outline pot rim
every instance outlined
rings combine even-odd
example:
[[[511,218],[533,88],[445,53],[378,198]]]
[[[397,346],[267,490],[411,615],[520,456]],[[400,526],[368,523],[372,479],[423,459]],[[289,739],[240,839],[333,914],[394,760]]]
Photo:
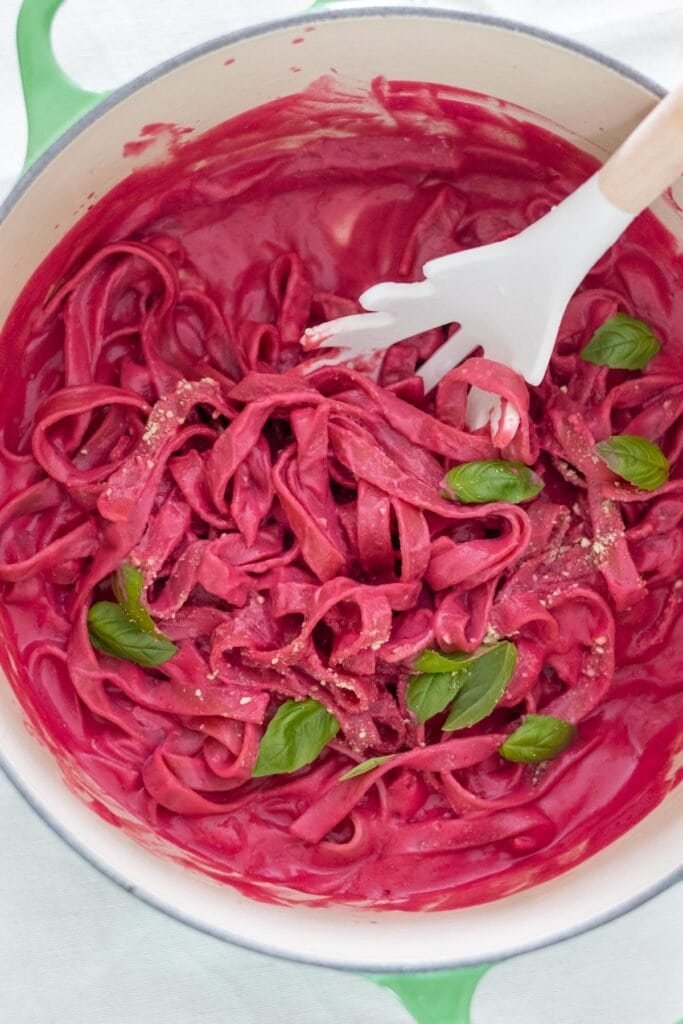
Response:
[[[396,16],[433,19],[444,18],[455,21],[504,29],[557,45],[604,66],[641,86],[652,94],[661,98],[668,92],[657,82],[628,65],[589,46],[555,32],[512,19],[433,6],[416,8],[399,2],[388,6],[370,6],[314,11],[293,16],[273,19],[226,33],[176,54],[118,87],[97,103],[52,142],[29,167],[22,171],[17,181],[0,205],[0,226],[30,185],[59,153],[102,115],[146,85],[196,58],[204,56],[227,45],[270,33],[279,29],[318,22]]]
[[[609,911],[597,915],[576,926],[559,931],[550,938],[521,944],[494,958],[478,956],[457,958],[446,963],[420,962],[415,966],[406,966],[404,961],[390,961],[365,965],[331,957],[313,957],[283,949],[280,945],[272,945],[265,941],[250,941],[226,927],[214,927],[130,881],[126,875],[83,846],[80,840],[24,784],[0,752],[0,768],[10,783],[43,822],[49,826],[59,838],[88,864],[116,886],[148,906],[199,932],[244,949],[291,962],[324,967],[352,973],[389,974],[434,973],[473,967],[488,966],[534,951],[559,944],[609,923],[625,915],[683,880],[683,867],[675,870]]]
[[[597,63],[636,83],[655,96],[662,97],[667,92],[660,84],[618,60],[560,34],[512,19],[433,6],[416,8],[399,3],[386,6],[368,6],[317,11],[265,21],[224,34],[174,55],[114,90],[53,141],[21,175],[0,206],[0,226],[32,183],[67,146],[102,115],[146,85],[185,64],[229,45],[282,29],[311,23],[399,16],[432,19],[443,19],[504,29],[556,45]],[[226,928],[216,928],[183,912],[160,897],[133,883],[124,874],[87,848],[31,790],[0,750],[0,768],[14,788],[42,820],[81,858],[121,889],[162,913],[196,930],[245,949],[291,961],[333,968],[344,971],[405,974],[417,971],[442,971],[484,965],[490,961],[480,957],[455,959],[446,964],[419,963],[416,967],[390,961],[368,967],[329,957],[316,958],[259,942],[250,941]],[[511,948],[494,961],[499,962],[531,951],[560,943],[617,919],[683,880],[682,866],[607,911],[552,936]]]

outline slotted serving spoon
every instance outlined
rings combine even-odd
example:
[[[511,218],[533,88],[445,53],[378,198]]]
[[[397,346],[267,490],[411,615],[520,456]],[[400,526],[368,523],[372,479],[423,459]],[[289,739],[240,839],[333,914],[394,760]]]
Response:
[[[369,356],[399,341],[443,324],[458,323],[460,327],[417,371],[428,392],[451,369],[480,345],[487,358],[509,365],[534,386],[541,382],[550,360],[561,318],[572,294],[596,260],[610,247],[635,217],[683,173],[683,84],[662,100],[595,174],[536,222],[514,236],[498,242],[429,260],[422,269],[425,280],[414,283],[380,283],[366,290],[358,301],[368,312],[336,319],[308,329],[301,341],[306,348],[338,349],[311,360],[311,369]],[[497,396],[471,387],[467,407],[467,424],[474,429],[501,415]],[[508,406],[505,425],[514,433],[518,414]]]

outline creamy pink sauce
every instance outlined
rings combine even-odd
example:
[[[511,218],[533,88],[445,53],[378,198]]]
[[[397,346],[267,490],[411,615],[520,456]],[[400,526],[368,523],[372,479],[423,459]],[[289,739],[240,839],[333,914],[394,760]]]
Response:
[[[656,806],[673,786],[683,704],[682,535],[683,499],[683,261],[671,236],[646,212],[591,272],[568,308],[549,375],[530,395],[518,380],[483,360],[472,359],[443,384],[434,408],[423,396],[413,370],[447,335],[440,330],[395,347],[385,358],[378,387],[355,375],[322,370],[304,383],[295,371],[304,327],[356,309],[356,297],[376,280],[415,280],[426,259],[514,234],[564,197],[594,170],[594,160],[541,127],[516,121],[446,87],[377,81],[370,97],[346,96],[326,85],[248,112],[197,140],[176,140],[173,161],[131,175],[93,208],[46,259],[23,291],[2,335],[0,570],[4,668],[30,717],[68,771],[86,778],[102,814],[115,805],[189,854],[204,870],[261,898],[275,898],[271,885],[330,901],[409,909],[458,907],[493,899],[555,876],[615,839]],[[517,642],[521,660],[499,709],[448,747],[432,730],[418,731],[404,705],[410,663],[424,647],[473,650],[492,630]],[[87,640],[84,615],[91,600],[110,597],[109,574],[126,558],[144,569],[151,615],[182,652],[153,673],[95,654]],[[313,695],[337,714],[342,732],[313,764],[292,776],[249,779],[264,724],[283,697]],[[457,463],[499,452],[535,465],[547,486],[533,506],[453,511],[429,482]],[[661,445],[672,466],[670,483],[647,500],[625,501],[610,475],[592,470],[581,446],[617,432],[640,433]],[[600,324],[619,309],[646,320],[662,340],[662,350],[643,373],[612,371],[582,362],[577,353]],[[494,749],[524,710],[558,714],[579,725],[578,740],[557,760],[537,770],[503,764]],[[462,422],[466,385],[485,382],[519,409],[523,425],[513,442],[465,433]],[[340,785],[338,775],[366,756],[405,752],[403,766]],[[335,662],[320,627],[359,641]],[[405,469],[400,496],[385,463],[364,476],[379,451]],[[279,475],[274,463],[289,444],[298,477]],[[390,619],[391,635],[373,633],[362,612]],[[298,391],[297,412],[283,410],[284,394]],[[210,565],[228,581],[212,594]],[[391,513],[401,536],[376,525]],[[266,403],[265,426],[249,426]]]

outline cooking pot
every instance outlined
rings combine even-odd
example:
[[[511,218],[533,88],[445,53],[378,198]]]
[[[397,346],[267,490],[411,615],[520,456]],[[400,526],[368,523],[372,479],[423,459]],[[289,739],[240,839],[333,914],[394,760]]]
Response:
[[[150,123],[178,123],[202,132],[243,111],[303,87],[334,67],[342,78],[366,82],[379,73],[389,78],[433,81],[504,99],[517,107],[518,116],[543,124],[603,160],[657,101],[663,90],[630,69],[574,43],[512,22],[426,7],[327,8],[319,3],[303,16],[264,24],[222,37],[170,60],[108,96],[84,92],[62,74],[50,49],[50,25],[61,0],[25,0],[18,21],[18,47],[29,121],[28,166],[0,212],[0,325],[32,271],[85,210],[135,168],[160,155],[152,148],[124,158],[123,147]],[[439,1015],[438,999],[452,1000],[454,984],[460,985],[463,1007],[487,963],[564,939],[620,915],[672,884],[678,876],[683,838],[683,786],[616,842],[554,880],[488,904],[450,912],[426,913],[376,912],[371,909],[305,906],[305,900],[285,906],[256,902],[177,861],[177,851],[125,822],[118,828],[96,813],[64,777],[50,751],[39,738],[5,677],[0,678],[0,763],[23,796],[66,842],[128,891],[187,924],[231,942],[282,957],[368,972],[423,972],[450,967],[473,969],[437,979],[427,996],[410,981],[386,978],[417,1014],[425,997],[432,1021],[452,1019]],[[656,216],[683,241],[683,200],[663,199],[652,208]],[[292,38],[305,39],[297,49],[297,73],[292,72]]]

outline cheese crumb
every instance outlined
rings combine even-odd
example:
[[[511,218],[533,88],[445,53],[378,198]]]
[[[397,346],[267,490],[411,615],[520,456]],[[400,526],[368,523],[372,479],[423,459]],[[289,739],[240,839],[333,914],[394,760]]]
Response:
[[[490,623],[488,625],[482,641],[483,644],[489,644],[496,643],[500,638],[500,633],[499,635]]]

